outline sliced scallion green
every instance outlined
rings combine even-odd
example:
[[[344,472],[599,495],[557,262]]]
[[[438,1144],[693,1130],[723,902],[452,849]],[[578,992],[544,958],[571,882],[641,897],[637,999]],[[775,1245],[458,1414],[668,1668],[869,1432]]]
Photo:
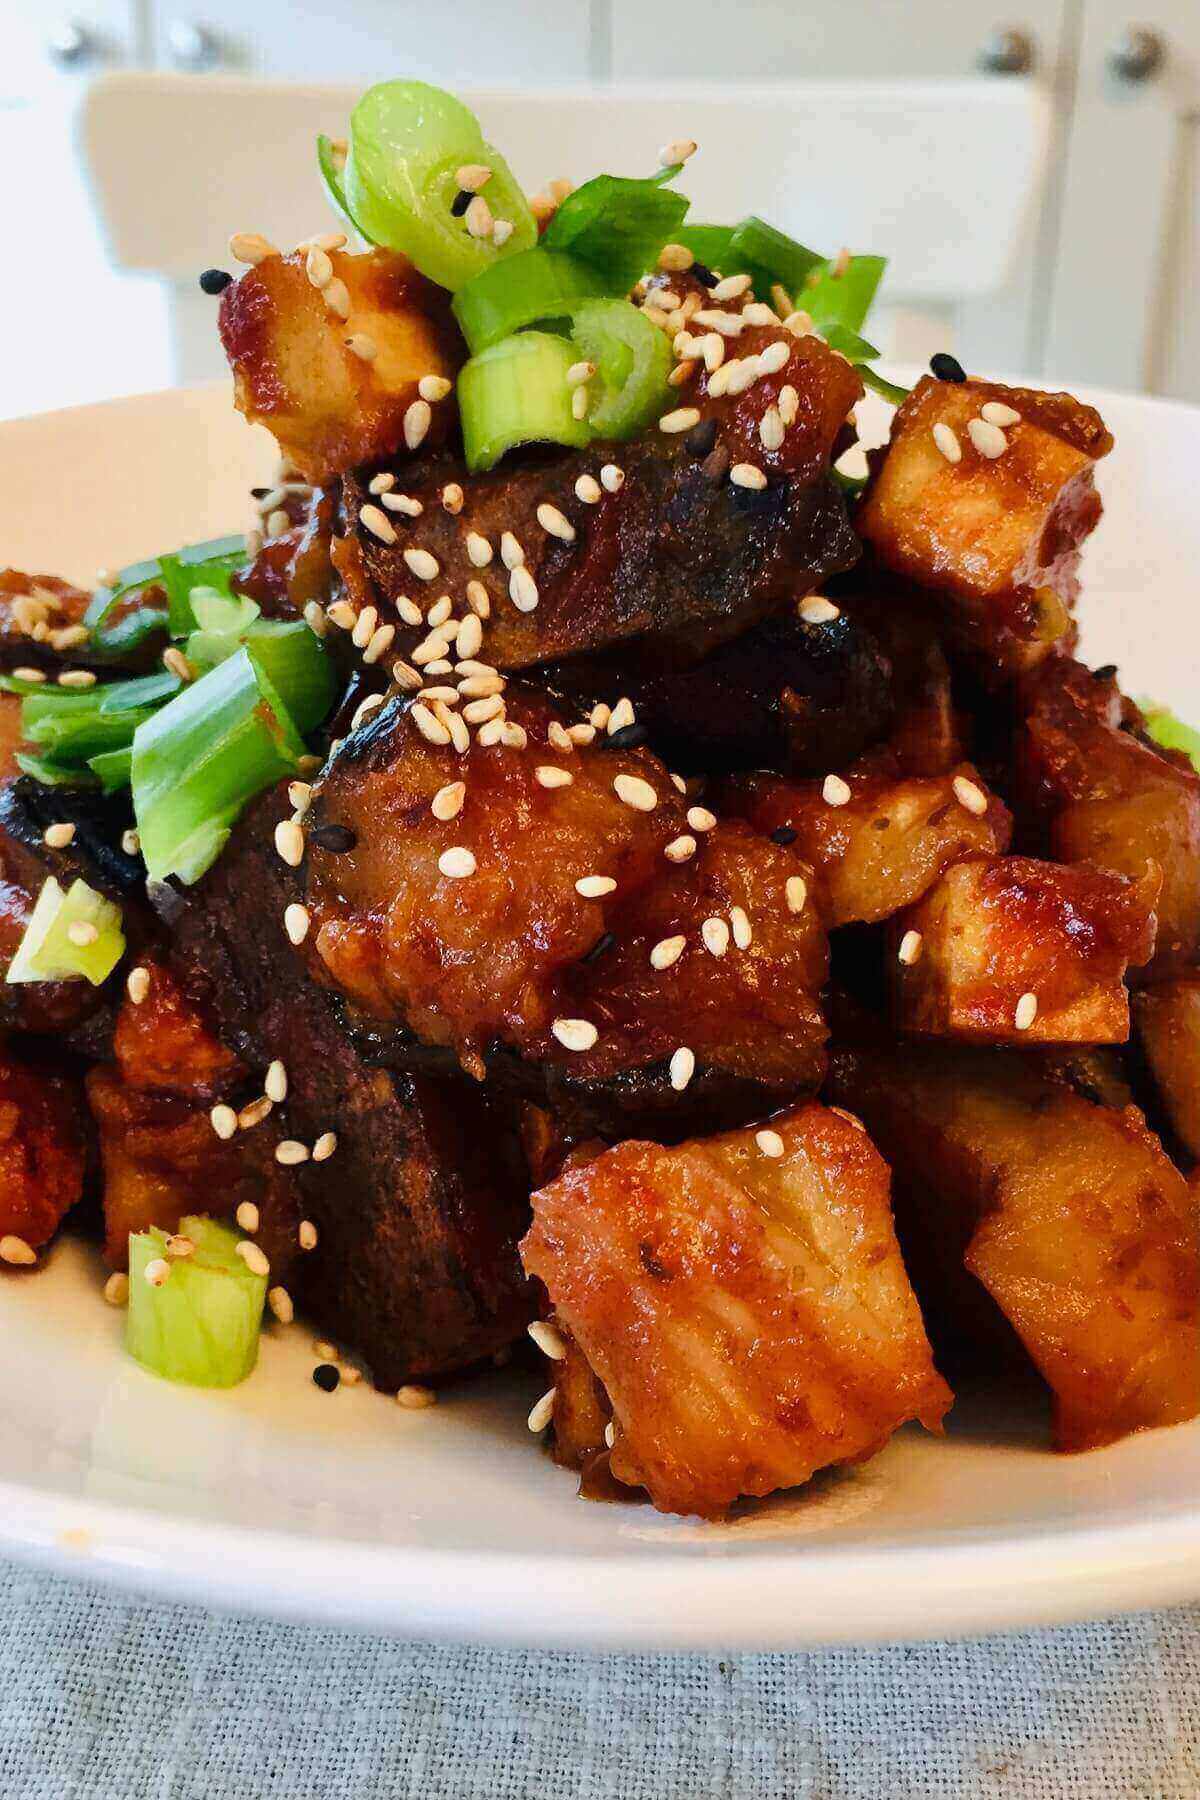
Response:
[[[552,319],[569,318],[579,305],[609,291],[598,271],[579,258],[538,246],[494,264],[457,291],[451,306],[473,356],[526,326]]]
[[[257,1361],[268,1276],[252,1271],[238,1253],[239,1233],[210,1219],[191,1216],[180,1219],[177,1236],[187,1239],[192,1247],[186,1256],[173,1256],[167,1234],[158,1228],[129,1236],[129,1301],[126,1325],[126,1349],[148,1370],[171,1381],[206,1387],[232,1387],[250,1375]]]
[[[732,232],[728,257],[733,269],[721,264],[722,272],[728,274],[734,270],[751,272],[760,271],[768,278],[765,287],[760,275],[755,286],[763,288],[760,297],[765,300],[769,297],[767,290],[771,282],[780,282],[796,301],[797,306],[807,307],[807,300],[798,297],[809,275],[823,266],[824,258],[755,215],[751,215],[739,222]]]
[[[639,179],[600,175],[578,187],[560,204],[541,239],[548,249],[569,252],[593,265],[603,278],[611,295],[627,293],[641,276],[654,269],[662,245],[676,238],[689,207],[687,199],[659,185],[657,178]]]
[[[99,780],[104,794],[112,794],[130,786],[132,771],[132,743],[122,748],[97,754],[88,759],[88,767]]]
[[[54,877],[47,877],[5,977],[10,984],[83,978],[97,986],[102,984],[122,957],[125,945],[120,908],[78,878],[65,894]]]
[[[467,466],[474,472],[491,468],[506,451],[520,444],[545,442],[580,448],[587,444],[591,435],[587,422],[574,416],[567,374],[578,355],[571,342],[545,332],[524,331],[498,342],[466,363],[458,376],[458,400]]]
[[[1200,773],[1200,731],[1181,720],[1169,709],[1144,698],[1140,703],[1145,716],[1147,734],[1163,748],[1184,752]]]
[[[595,300],[580,306],[574,317],[572,335],[581,357],[594,363],[602,392],[590,409],[589,422],[595,437],[619,440],[632,437],[663,413],[670,390],[667,381],[673,361],[669,339],[626,299]]]
[[[319,174],[328,200],[333,210],[349,229],[365,239],[366,234],[361,232],[350,210],[345,192],[344,179],[344,163],[335,152],[332,140],[324,135],[317,135],[317,158]]]
[[[886,258],[868,255],[851,256],[842,273],[836,273],[837,262],[827,261],[821,266],[814,280],[795,296],[797,305],[809,313],[819,333],[828,339],[830,328],[837,325],[857,334],[866,318],[876,295],[886,264]]]

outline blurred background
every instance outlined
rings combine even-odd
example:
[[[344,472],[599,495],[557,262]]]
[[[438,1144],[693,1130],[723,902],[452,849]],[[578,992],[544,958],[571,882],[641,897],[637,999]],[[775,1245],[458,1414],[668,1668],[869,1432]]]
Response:
[[[317,129],[339,135],[356,88],[389,75],[417,75],[463,90],[531,189],[554,176],[649,172],[658,142],[688,134],[702,143],[685,183],[697,221],[755,210],[819,248],[882,251],[893,259],[872,337],[893,360],[912,362],[949,347],[975,368],[1200,399],[1200,315],[1193,301],[1200,267],[1200,2],[1166,0],[1135,14],[1120,0],[1034,0],[1023,14],[1000,15],[989,0],[668,0],[453,0],[287,0],[81,0],[76,11],[0,0],[0,185],[11,230],[8,266],[0,286],[0,411],[8,416],[219,375],[213,306],[194,285],[199,268],[226,263],[230,230],[260,230],[283,245],[327,225],[311,148]]]

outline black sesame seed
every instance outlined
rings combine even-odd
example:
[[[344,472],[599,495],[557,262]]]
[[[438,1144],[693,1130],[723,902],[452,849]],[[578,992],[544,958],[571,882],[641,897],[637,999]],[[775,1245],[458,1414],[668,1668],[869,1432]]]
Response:
[[[309,840],[320,848],[334,854],[341,854],[351,851],[357,843],[357,833],[349,827],[334,823],[326,823],[314,826],[309,833]]]
[[[589,965],[597,960],[615,945],[616,941],[615,935],[612,931],[604,933],[588,951],[579,959],[582,966]]]
[[[708,266],[698,261],[694,261],[689,272],[705,287],[710,289],[716,285],[718,278]]]
[[[204,293],[211,296],[218,296],[233,282],[234,278],[229,272],[216,268],[211,268],[203,271],[199,277],[199,286]]]
[[[620,750],[636,748],[645,744],[648,740],[649,734],[645,726],[635,722],[620,728],[615,732],[608,734],[606,741],[607,747]]]
[[[778,845],[786,847],[794,843],[798,835],[796,830],[785,826],[781,826],[770,833],[770,840]]]
[[[955,357],[947,353],[935,353],[930,360],[930,368],[932,373],[938,380],[953,383],[964,383],[967,378],[962,366]]]
[[[463,217],[474,195],[468,190],[459,190],[451,204],[451,212],[454,217]]]
[[[335,1365],[328,1363],[323,1363],[314,1368],[312,1375],[313,1382],[324,1392],[331,1393],[336,1390],[340,1382],[340,1374],[338,1369]]]
[[[1118,672],[1118,665],[1111,663],[1099,667],[1093,671],[1093,679],[1099,681],[1107,681],[1116,677]]]
[[[714,449],[717,433],[717,418],[710,417],[702,420],[688,431],[684,439],[685,447],[690,454],[699,458],[705,457]]]
[[[254,487],[250,490],[251,496],[256,500],[260,500],[273,490],[267,487],[259,486]]]

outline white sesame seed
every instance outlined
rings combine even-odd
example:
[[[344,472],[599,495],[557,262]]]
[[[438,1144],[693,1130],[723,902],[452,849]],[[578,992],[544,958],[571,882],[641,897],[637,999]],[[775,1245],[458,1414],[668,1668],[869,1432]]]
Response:
[[[332,279],[334,274],[333,264],[328,253],[318,246],[314,245],[308,249],[305,259],[305,273],[311,285],[319,290],[324,288]]]
[[[852,797],[852,791],[843,778],[835,774],[830,774],[824,780],[822,787],[822,797],[827,805],[838,807],[848,804]]]
[[[241,1259],[250,1273],[264,1277],[270,1274],[270,1263],[260,1246],[248,1240],[242,1240],[235,1248],[235,1252]],[[276,1151],[277,1159],[283,1160],[278,1154],[285,1147],[282,1143]]]
[[[276,825],[274,833],[274,843],[277,854],[289,867],[298,867],[303,860],[305,849],[305,840],[303,830],[297,822],[289,819],[281,821]]]
[[[254,266],[269,257],[280,254],[277,247],[260,234],[239,232],[233,234],[228,241],[229,252],[234,259],[247,265]]]
[[[361,507],[359,517],[362,524],[370,533],[385,544],[393,545],[398,541],[395,529],[381,508],[369,503]]]
[[[551,504],[543,502],[537,508],[536,516],[539,523],[548,533],[565,542],[573,542],[576,537],[575,528],[560,510]]]
[[[451,741],[449,731],[423,702],[415,702],[411,708],[410,717],[423,737],[432,744],[443,747]]]
[[[785,428],[794,423],[799,411],[799,397],[797,389],[792,384],[786,384],[780,389],[777,401],[777,405],[780,417]]]
[[[527,1328],[529,1336],[542,1352],[551,1360],[560,1361],[564,1359],[567,1353],[567,1347],[560,1331],[547,1321],[534,1321]]]
[[[706,808],[699,806],[692,806],[687,813],[687,823],[693,831],[706,832],[712,830],[717,824],[716,815]]]
[[[328,623],[320,602],[314,598],[305,603],[302,616],[312,632],[319,638],[326,638],[328,631]]]
[[[140,850],[140,834],[134,829],[128,829],[122,833],[121,842],[121,847],[125,854],[132,856],[139,854]]]
[[[70,942],[79,947],[86,947],[96,942],[99,935],[98,929],[93,923],[79,920],[68,924],[67,935]]]
[[[296,1166],[309,1160],[309,1151],[306,1145],[296,1140],[284,1139],[276,1146],[275,1160],[283,1166]]]
[[[575,883],[576,892],[582,897],[590,899],[603,897],[616,889],[617,884],[614,878],[601,875],[590,875],[578,879]]]
[[[195,1254],[196,1246],[194,1240],[190,1237],[180,1234],[173,1234],[168,1239],[165,1247],[168,1258],[172,1260],[185,1260]]]
[[[447,593],[433,603],[428,610],[425,621],[428,627],[435,628],[445,624],[450,618],[453,609],[450,597]]]
[[[987,813],[989,803],[987,796],[979,786],[964,776],[954,776],[952,787],[955,797],[966,810],[975,816],[981,817]]]
[[[365,332],[354,332],[345,338],[344,343],[347,350],[364,362],[372,362],[378,357],[378,346],[375,339]]]
[[[428,402],[423,399],[419,399],[412,402],[405,411],[403,429],[405,444],[411,450],[416,450],[424,440],[430,427],[432,414]]]
[[[512,569],[509,582],[510,597],[518,611],[526,613],[535,609],[538,603],[539,591],[536,582],[528,569],[522,565]]]
[[[913,966],[920,958],[923,947],[923,938],[921,933],[914,929],[909,929],[903,934],[898,951],[898,961],[904,966]]]
[[[461,812],[466,792],[465,783],[458,781],[446,785],[439,789],[431,802],[431,812],[436,819],[445,822],[454,818]]]
[[[37,1262],[37,1253],[25,1239],[15,1234],[4,1234],[0,1239],[0,1261],[15,1266],[31,1266]]]
[[[238,1226],[243,1232],[252,1235],[258,1231],[260,1222],[259,1208],[253,1202],[244,1201],[236,1208],[235,1219]]]
[[[589,404],[589,393],[586,386],[581,385],[571,391],[571,409],[572,417],[576,420],[583,420],[587,415]]]
[[[554,765],[540,765],[535,770],[535,778],[539,785],[547,789],[556,789],[565,787],[573,783],[573,775],[567,770]]]
[[[307,1220],[302,1220],[299,1224],[297,1236],[299,1247],[306,1252],[315,1249],[318,1241],[318,1233],[315,1224]]]
[[[597,1029],[591,1022],[581,1019],[560,1018],[553,1021],[552,1028],[553,1035],[562,1046],[569,1050],[581,1052],[591,1049],[597,1041],[599,1035]]]
[[[715,330],[722,336],[727,338],[740,336],[744,328],[744,320],[741,314],[730,313],[717,308],[704,307],[698,310],[694,315],[695,323],[709,329]]]
[[[602,466],[600,473],[600,481],[603,488],[610,493],[617,493],[625,483],[625,471],[617,465],[610,462]]]
[[[805,879],[799,875],[788,877],[785,886],[786,905],[791,913],[797,914],[802,912],[806,904],[808,891]]]
[[[534,1433],[539,1433],[550,1424],[554,1410],[555,1390],[553,1386],[537,1401],[529,1413],[527,1422],[529,1430]]]
[[[723,391],[731,395],[736,395],[746,391],[758,380],[760,372],[760,365],[757,355],[751,355],[741,359],[736,359],[724,365],[725,378]]]
[[[577,497],[583,504],[594,505],[600,501],[602,493],[600,485],[592,475],[582,473],[575,482],[574,491]]]
[[[391,671],[392,680],[403,691],[410,693],[419,689],[422,685],[422,677],[418,670],[401,660],[397,660],[392,666]]]
[[[528,737],[524,728],[512,722],[503,721],[501,732],[501,741],[507,748],[523,750],[527,747]]]
[[[408,517],[417,517],[422,515],[424,510],[423,504],[414,497],[402,492],[388,492],[381,495],[382,505],[386,510]]]
[[[611,735],[635,723],[635,714],[631,701],[626,697],[621,697],[609,715],[606,727],[607,735]]]
[[[237,1116],[233,1108],[226,1104],[217,1104],[210,1111],[210,1122],[213,1130],[220,1139],[228,1141],[235,1135],[237,1128]]]
[[[686,936],[676,935],[661,940],[652,947],[649,960],[652,968],[660,972],[670,967],[679,960],[686,946]]]
[[[396,1396],[396,1403],[406,1410],[421,1410],[430,1408],[436,1404],[437,1394],[430,1388],[415,1384],[406,1384],[398,1389]]]
[[[483,724],[477,734],[477,743],[484,748],[491,748],[500,744],[502,740],[505,722],[501,716],[494,716]]]
[[[772,307],[762,302],[752,302],[743,308],[742,317],[747,324],[760,325],[781,325],[782,321],[779,316]]]
[[[673,140],[661,148],[658,154],[659,167],[667,167],[687,161],[696,151],[697,145],[694,140]]]
[[[705,948],[715,957],[723,957],[728,949],[730,937],[729,927],[724,919],[715,916],[704,920],[701,929],[701,935]]]
[[[764,449],[770,452],[780,449],[785,439],[785,426],[777,406],[771,405],[765,413],[759,423],[759,437]]]
[[[735,945],[740,949],[748,948],[752,940],[752,926],[745,909],[736,905],[730,909],[729,918]]]
[[[352,643],[358,648],[364,648],[368,644],[377,624],[378,614],[376,607],[368,604],[357,617],[351,635]]]
[[[327,308],[344,321],[350,316],[350,297],[345,282],[336,276],[322,288],[322,298]]]
[[[313,1353],[323,1361],[338,1361],[338,1352],[336,1346],[327,1340],[315,1339],[312,1344]]]
[[[310,925],[310,916],[306,907],[297,901],[287,905],[283,916],[286,934],[293,945],[300,946],[307,937]]]
[[[840,617],[840,608],[828,599],[820,596],[809,596],[800,603],[799,612],[801,619],[807,624],[820,624],[829,623]]]
[[[477,164],[464,164],[455,171],[455,180],[459,189],[473,194],[483,188],[491,177],[493,171],[487,165]]]
[[[659,419],[659,430],[668,434],[675,434],[686,432],[700,422],[700,411],[694,407],[683,407],[667,413]]]
[[[756,1132],[755,1137],[756,1144],[762,1153],[771,1158],[778,1158],[783,1156],[785,1147],[782,1137],[775,1131],[768,1129],[763,1129]]]
[[[467,878],[475,874],[477,867],[476,858],[469,848],[459,846],[453,846],[442,852],[438,859],[438,868],[441,874],[450,879],[460,879]]]
[[[651,812],[657,806],[658,797],[654,788],[642,778],[626,774],[619,774],[613,781],[614,791],[622,802],[635,810],[643,812]]]
[[[108,1277],[104,1285],[103,1293],[105,1301],[112,1306],[123,1306],[128,1303],[129,1293],[129,1276],[123,1272],[116,1272]]]
[[[505,567],[511,571],[525,563],[525,555],[522,546],[511,531],[505,530],[502,534],[500,542],[500,549],[501,559]]]
[[[426,703],[440,701],[449,706],[457,705],[460,697],[456,688],[446,685],[424,686],[420,691],[419,698]]]
[[[443,486],[440,496],[441,505],[446,512],[451,515],[458,515],[462,510],[464,502],[464,492],[460,484],[456,482],[450,482]]]
[[[767,485],[767,478],[764,472],[755,465],[743,462],[734,465],[730,470],[730,481],[735,485],[744,489],[759,490],[765,489]]]
[[[463,709],[463,717],[468,726],[482,726],[493,720],[501,721],[505,713],[505,702],[500,693],[493,693],[471,701]],[[488,742],[500,742],[499,733],[493,737],[489,738]]]
[[[283,1324],[291,1324],[294,1319],[294,1306],[290,1295],[285,1287],[277,1285],[268,1289],[267,1300],[271,1311],[277,1321]]]
[[[142,1004],[148,995],[150,987],[150,974],[148,969],[140,965],[130,970],[126,983],[126,991],[131,1002],[136,1005]]]
[[[711,298],[717,301],[724,301],[738,298],[747,293],[752,284],[750,275],[742,273],[727,277],[719,282],[710,290]]]
[[[56,679],[59,686],[66,688],[89,688],[95,685],[97,681],[97,677],[94,671],[79,669],[65,671],[59,674]]]
[[[492,235],[493,243],[500,248],[512,235],[515,227],[513,222],[505,219],[495,219],[493,227]]]
[[[17,679],[32,684],[40,684],[45,682],[47,678],[45,671],[31,666],[20,666],[13,669],[13,676]]]
[[[343,601],[338,601],[328,606],[326,615],[329,622],[339,629],[352,630],[356,621],[357,615],[349,604]]]
[[[990,401],[980,407],[980,416],[982,420],[997,427],[1009,427],[1021,421],[1022,414],[1005,403]]]
[[[411,573],[418,579],[425,582],[432,582],[440,572],[440,566],[436,558],[427,550],[418,548],[406,547],[403,552],[404,561]]]
[[[419,667],[426,668],[444,662],[448,654],[450,646],[445,633],[433,632],[416,646],[411,653],[411,661]],[[440,672],[434,667],[433,673]]]
[[[338,1141],[335,1132],[327,1131],[318,1136],[313,1146],[311,1159],[315,1162],[322,1162],[329,1159],[335,1153]]]
[[[974,447],[987,459],[994,460],[1001,456],[1008,447],[1006,437],[999,427],[980,418],[968,420],[967,433]]]
[[[473,566],[480,568],[488,566],[493,558],[493,548],[488,539],[477,532],[468,532],[466,540],[466,549],[468,557]]]
[[[170,1277],[171,1273],[171,1266],[164,1258],[153,1258],[146,1264],[143,1273],[145,1281],[151,1286],[157,1288],[163,1286]],[[0,1240],[0,1256],[3,1255],[4,1243],[9,1240]]]
[[[286,1098],[288,1086],[285,1064],[279,1059],[274,1059],[268,1068],[264,1082],[264,1092],[273,1102],[282,1103]]]
[[[491,235],[494,227],[494,217],[488,204],[481,194],[476,194],[465,209],[464,220],[468,233],[473,237],[483,239]]]
[[[1014,1016],[1014,1024],[1016,1029],[1021,1031],[1028,1030],[1032,1025],[1037,1015],[1038,1007],[1038,1001],[1036,995],[1032,992],[1025,992],[1020,997],[1016,1005]]]
[[[503,676],[494,673],[489,675],[474,675],[466,677],[459,682],[458,693],[465,699],[475,699],[492,698],[502,694],[507,683]]]
[[[569,387],[575,387],[585,383],[596,374],[596,366],[593,362],[586,360],[580,360],[572,364],[567,371],[566,380]]]
[[[551,720],[547,727],[547,737],[549,745],[566,754],[570,754],[574,749],[574,744],[568,732],[558,720]]]
[[[937,421],[932,428],[932,436],[936,447],[942,456],[951,464],[957,464],[961,461],[962,451],[957,435],[951,427],[943,421]]]
[[[690,859],[696,852],[697,846],[696,839],[689,835],[685,834],[675,838],[665,846],[664,854],[668,861],[675,863],[683,863]]]
[[[389,650],[395,635],[395,626],[391,624],[380,625],[373,634],[363,653],[363,663],[369,665],[374,664]]]
[[[593,742],[596,734],[596,728],[589,723],[578,723],[568,728],[567,734],[573,745],[585,746]]]
[[[687,1088],[694,1074],[696,1059],[693,1051],[685,1046],[680,1046],[672,1055],[669,1066],[669,1077],[672,1089],[680,1093]]]
[[[396,476],[392,473],[384,472],[373,477],[369,484],[369,492],[374,495],[380,495],[390,490],[395,486]]]
[[[426,402],[436,403],[450,393],[453,383],[443,375],[428,374],[420,378],[418,385],[418,395]]]
[[[469,751],[471,740],[467,722],[460,715],[448,713],[439,703],[435,703],[434,709],[449,731],[452,744],[458,755],[464,755]]]
[[[53,849],[66,848],[74,839],[76,832],[76,824],[69,822],[58,822],[47,827],[43,835],[43,841],[46,846]]]
[[[611,709],[605,702],[600,702],[590,711],[589,720],[594,729],[604,730],[611,714]]]

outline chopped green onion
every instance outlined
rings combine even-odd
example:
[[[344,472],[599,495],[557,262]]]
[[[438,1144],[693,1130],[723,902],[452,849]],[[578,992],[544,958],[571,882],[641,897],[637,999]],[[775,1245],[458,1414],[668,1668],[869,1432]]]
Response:
[[[196,586],[209,586],[226,595],[230,592],[229,577],[246,559],[245,538],[233,536],[195,544],[165,557],[152,558],[122,569],[113,585],[97,589],[82,621],[90,632],[89,654],[119,661],[169,626],[175,636],[194,628],[189,595]]]
[[[230,577],[246,561],[244,537],[237,536],[161,556],[160,561],[162,579],[168,598],[169,631],[173,638],[181,638],[197,628],[199,621],[192,607],[192,592],[231,597]]]
[[[684,197],[660,187],[656,178],[638,179],[600,175],[578,187],[560,204],[543,235],[543,244],[551,250],[568,251],[590,263],[601,273],[611,294],[627,293],[643,275],[654,269],[662,245],[676,237],[690,204]]]
[[[122,790],[130,786],[132,773],[132,743],[122,748],[97,754],[88,759],[88,766],[100,781],[103,792],[109,794]]]
[[[244,631],[259,618],[261,610],[258,604],[248,596],[223,593],[215,587],[203,585],[193,589],[190,597],[192,613],[198,630],[221,634],[236,634]]]
[[[129,1301],[126,1325],[126,1348],[134,1359],[157,1375],[177,1382],[206,1387],[232,1387],[249,1376],[257,1361],[268,1276],[252,1271],[238,1253],[239,1234],[208,1218],[186,1217],[180,1221],[177,1236],[187,1239],[192,1247],[186,1255],[172,1255],[168,1234],[157,1228],[129,1236]]]
[[[525,327],[549,319],[569,318],[582,302],[605,294],[608,288],[596,269],[577,258],[539,246],[495,263],[458,290],[451,306],[473,355]]]
[[[132,776],[134,810],[148,872],[156,880],[174,874],[187,884],[196,881],[217,857],[241,808],[263,788],[293,771],[306,750],[301,733],[316,724],[332,704],[335,683],[331,665],[319,641],[302,622],[273,622],[261,632],[139,725],[133,741]]]
[[[865,320],[876,295],[886,264],[886,258],[868,255],[855,255],[850,258],[843,273],[835,274],[836,262],[824,262],[812,283],[795,296],[797,305],[809,313],[818,332],[828,340],[830,328],[836,325],[856,334]]]
[[[760,269],[771,282],[780,282],[796,300],[797,305],[808,305],[796,298],[813,271],[822,268],[824,258],[755,215],[751,215],[739,222],[732,234],[729,254],[734,268],[753,272]],[[759,296],[765,300],[769,297],[765,290]],[[722,264],[723,273],[732,272]]]
[[[60,765],[48,758],[37,756],[25,751],[16,751],[13,759],[20,770],[43,786],[56,787],[76,787],[92,785],[91,776],[78,769]]]
[[[667,380],[673,360],[668,337],[626,300],[595,300],[580,307],[575,316],[572,335],[582,357],[595,365],[603,392],[590,411],[589,423],[595,436],[610,439],[631,438],[662,414],[670,391]]]
[[[84,978],[97,987],[105,981],[125,951],[121,909],[78,878],[65,894],[54,877],[46,878],[5,978],[11,984]]]
[[[49,706],[34,695],[22,702],[22,727],[25,740],[40,754],[62,767],[80,768],[94,755],[130,744],[138,725],[152,716],[152,708],[138,708],[123,712],[105,713],[95,701],[89,708],[71,709]]]
[[[348,158],[342,181],[350,212],[369,241],[401,251],[431,280],[454,292],[500,258],[534,247],[538,230],[521,188],[501,155],[484,140],[478,120],[460,100],[440,89],[418,81],[393,81],[374,85],[360,99],[352,112]],[[465,163],[485,166],[491,171],[482,198],[492,218],[513,226],[502,248],[490,236],[473,235],[465,218],[451,211],[460,189],[456,173]]]
[[[731,246],[735,227],[687,223],[676,233],[676,240],[692,251],[694,258],[710,271],[724,273],[743,272],[733,267]]]
[[[545,332],[525,331],[505,339],[472,358],[458,374],[458,400],[467,466],[474,472],[491,468],[507,450],[519,444],[545,442],[581,448],[590,441],[591,431],[585,420],[574,418],[567,374],[578,355],[570,342]]]
[[[361,237],[366,238],[366,234],[361,231],[351,212],[346,198],[343,175],[344,166],[334,150],[332,140],[324,135],[317,135],[317,157],[319,174],[331,207],[347,227]]]
[[[1200,773],[1200,731],[1181,720],[1169,709],[1147,699],[1142,699],[1139,703],[1145,715],[1146,731],[1153,741],[1164,748],[1183,752]]]
[[[888,380],[867,364],[855,362],[859,373],[865,385],[879,394],[893,405],[898,406],[909,396],[910,390]]]
[[[98,696],[99,709],[102,714],[123,713],[155,705],[175,694],[183,684],[178,676],[165,669],[159,672],[119,682],[105,684],[91,691]]]

